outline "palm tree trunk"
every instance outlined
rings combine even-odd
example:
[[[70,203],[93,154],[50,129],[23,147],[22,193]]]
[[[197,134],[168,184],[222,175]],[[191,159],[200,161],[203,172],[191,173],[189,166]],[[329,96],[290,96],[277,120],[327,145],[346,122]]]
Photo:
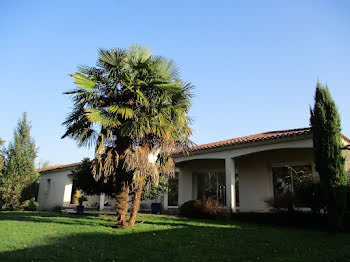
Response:
[[[125,186],[117,193],[116,198],[116,202],[117,222],[117,227],[120,228],[124,228],[127,226],[126,221],[126,217],[125,219],[128,210],[129,190],[129,186]]]
[[[132,206],[132,211],[130,216],[129,225],[130,226],[134,226],[139,209],[141,200],[141,196],[143,187],[144,180],[143,180],[138,183],[138,186],[135,192],[135,194]]]

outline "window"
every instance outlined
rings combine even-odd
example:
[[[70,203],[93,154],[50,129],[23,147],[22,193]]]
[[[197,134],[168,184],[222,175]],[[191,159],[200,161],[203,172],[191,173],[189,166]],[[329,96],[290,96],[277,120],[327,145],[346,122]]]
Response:
[[[302,196],[306,185],[309,183],[309,178],[312,174],[312,169],[311,165],[305,165],[291,166],[285,165],[287,166],[274,167],[272,168],[273,178],[274,200],[274,204],[276,208],[284,208],[305,207],[307,206]]]
[[[236,169],[235,172],[235,193],[236,207],[239,207],[239,176],[238,169]]]
[[[51,179],[47,179],[46,189],[46,193],[48,193],[50,189],[51,185]]]
[[[216,200],[223,206],[227,205],[226,204],[226,197],[225,176],[225,172],[221,171],[206,171],[204,172],[198,172],[194,174],[197,176],[197,199],[208,199],[208,198]]]
[[[168,206],[178,206],[178,173],[176,173],[174,178],[169,178],[168,185]]]

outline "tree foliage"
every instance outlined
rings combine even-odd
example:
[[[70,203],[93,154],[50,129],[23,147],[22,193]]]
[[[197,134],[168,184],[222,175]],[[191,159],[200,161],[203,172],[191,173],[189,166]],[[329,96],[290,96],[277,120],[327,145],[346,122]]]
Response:
[[[111,197],[116,197],[116,190],[112,181],[106,182],[106,183],[101,179],[96,180],[93,176],[92,171],[92,161],[87,158],[82,160],[82,164],[76,167],[72,172],[73,177],[74,181],[74,190],[79,190],[83,191],[87,195],[98,195],[104,193]],[[145,183],[143,187],[141,199],[143,200],[150,199],[154,199],[164,195],[168,189],[168,181],[167,177],[163,175],[164,176],[160,176],[159,181],[157,185],[153,182]]]
[[[3,167],[4,162],[3,161],[4,157],[3,155],[3,151],[2,147],[5,142],[3,139],[2,141],[0,137],[0,173],[1,175],[1,171]]]
[[[100,50],[97,67],[81,67],[78,72],[72,75],[77,86],[74,90],[66,93],[73,96],[74,108],[64,123],[68,129],[62,137],[70,137],[76,140],[80,146],[95,146],[95,158],[93,162],[93,173],[96,180],[112,181],[116,189],[118,223],[124,224],[125,219],[127,196],[130,189],[138,189],[138,197],[143,183],[148,180],[158,184],[159,173],[174,174],[174,163],[171,159],[171,155],[175,149],[183,148],[189,145],[191,130],[189,126],[190,120],[188,116],[192,86],[179,78],[177,68],[173,61],[162,57],[153,55],[150,49],[136,45],[126,49],[120,49]]]
[[[311,117],[310,121],[313,134],[313,140],[316,168],[319,175],[321,186],[327,207],[330,224],[333,231],[340,228],[345,207],[347,178],[345,170],[345,158],[343,157],[341,149],[343,145],[341,130],[341,120],[335,103],[330,94],[328,87],[317,83],[314,108],[311,111]]]
[[[152,181],[144,183],[141,196],[141,200],[154,199],[155,199],[164,195],[167,193],[168,193],[168,177],[165,175],[160,175],[159,180],[157,185],[153,182]]]
[[[31,200],[36,196],[37,182],[40,176],[36,170],[34,161],[37,155],[37,150],[35,146],[35,143],[30,133],[31,127],[29,122],[28,124],[26,113],[24,113],[23,118],[19,120],[17,127],[14,132],[14,136],[13,141],[9,143],[8,147],[5,151],[5,160],[0,179],[0,198],[3,202],[2,209],[9,210],[22,210],[28,203]]]

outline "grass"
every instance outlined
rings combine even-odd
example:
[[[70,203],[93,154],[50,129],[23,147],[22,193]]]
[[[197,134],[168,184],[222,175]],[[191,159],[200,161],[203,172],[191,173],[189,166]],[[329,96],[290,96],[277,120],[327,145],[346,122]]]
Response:
[[[139,216],[138,222],[134,228],[120,229],[113,228],[114,222],[112,216],[90,216],[62,215],[58,213],[32,212],[0,212],[0,261],[145,261],[292,261],[350,261],[350,236],[343,234],[335,236],[329,236],[326,232],[267,226],[226,221],[221,222],[201,220],[192,220],[174,217],[143,215]]]

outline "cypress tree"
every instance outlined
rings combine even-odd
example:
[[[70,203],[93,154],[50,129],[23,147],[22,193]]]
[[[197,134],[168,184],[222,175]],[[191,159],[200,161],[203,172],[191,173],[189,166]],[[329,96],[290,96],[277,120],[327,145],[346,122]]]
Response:
[[[3,153],[2,146],[5,142],[3,139],[2,141],[0,137],[0,174],[1,176],[1,172],[3,167]]]
[[[13,141],[9,143],[8,147],[5,151],[5,160],[4,167],[0,176],[0,198],[2,202],[2,209],[7,210],[22,210],[29,202],[30,198],[35,197],[36,192],[32,192],[39,177],[39,175],[35,168],[35,163],[34,163],[37,153],[34,141],[30,134],[31,127],[27,120],[26,112],[24,113],[22,119],[20,119],[14,132],[14,137]]]
[[[310,109],[311,113],[310,123],[313,134],[313,143],[316,168],[320,178],[321,187],[327,210],[330,228],[332,232],[335,232],[342,229],[342,222],[346,201],[346,189],[347,179],[345,169],[345,158],[343,157],[341,149],[343,145],[341,131],[341,120],[335,103],[331,96],[327,86],[322,86],[318,81],[316,89],[314,109]]]

